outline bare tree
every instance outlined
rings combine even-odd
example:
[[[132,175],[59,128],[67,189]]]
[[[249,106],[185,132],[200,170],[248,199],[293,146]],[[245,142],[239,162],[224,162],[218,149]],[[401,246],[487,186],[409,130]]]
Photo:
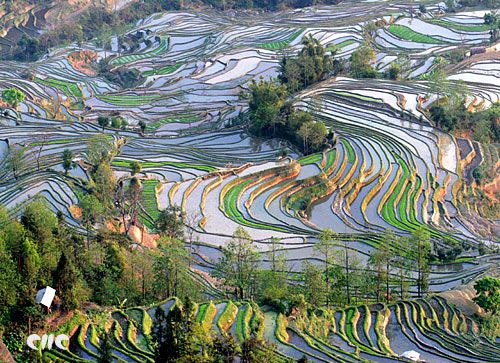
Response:
[[[197,224],[198,226],[198,221],[200,218],[200,214],[198,213],[191,213],[187,215],[186,216],[186,231],[189,243],[189,248],[191,256],[193,252],[193,243],[199,241],[199,237],[195,237],[196,230]],[[192,258],[189,262],[189,266],[190,268]]]

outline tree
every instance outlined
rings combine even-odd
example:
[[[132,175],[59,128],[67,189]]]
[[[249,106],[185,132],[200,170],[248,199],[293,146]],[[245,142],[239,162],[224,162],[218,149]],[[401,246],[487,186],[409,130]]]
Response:
[[[338,236],[330,229],[325,229],[318,235],[318,241],[313,247],[315,251],[319,252],[322,256],[323,261],[324,265],[324,271],[326,290],[326,303],[329,307],[330,299],[330,275],[331,271],[330,267],[333,262],[334,254],[335,240]]]
[[[54,234],[58,227],[58,221],[55,215],[47,204],[46,200],[39,198],[35,198],[25,207],[20,220],[25,229],[25,234],[35,243],[37,251],[41,260],[41,267],[39,273],[40,280],[49,280],[52,271],[57,264],[59,252],[59,247],[56,242]]]
[[[15,179],[18,179],[21,171],[25,165],[24,156],[25,149],[21,147],[10,147],[6,156],[5,162],[8,169],[12,172]]]
[[[74,165],[73,160],[73,155],[72,151],[68,149],[64,149],[62,155],[62,165],[66,175],[67,175],[69,170],[73,168]]]
[[[321,43],[310,34],[302,40],[303,46],[299,53],[296,57],[291,57],[287,56],[283,57],[280,63],[280,73],[279,78],[281,82],[287,86],[290,92],[294,93],[306,87],[323,79],[333,71],[337,62],[332,59],[336,51],[333,50],[331,55],[327,53],[325,49]]]
[[[500,309],[500,278],[487,276],[475,282],[474,287],[478,295],[472,299],[487,312],[491,312],[495,315]]]
[[[428,231],[422,227],[420,227],[413,232],[410,238],[412,262],[417,273],[417,289],[418,297],[422,297],[427,290],[429,285],[428,279],[430,270],[429,263],[429,258],[431,251],[430,235]]]
[[[2,100],[12,107],[12,108],[17,109],[17,108],[21,102],[23,102],[25,98],[25,94],[21,91],[15,88],[9,88],[11,89],[7,89],[3,90],[1,96],[2,96]]]
[[[7,245],[7,243],[0,232],[0,317],[4,316],[9,309],[17,303],[20,287],[21,289],[21,282],[19,273],[16,269],[16,265],[12,259],[10,250]]]
[[[134,176],[134,175],[139,173],[142,171],[142,167],[140,163],[137,161],[131,161],[129,165],[130,165],[131,175]]]
[[[394,260],[394,266],[398,269],[397,276],[397,281],[399,288],[399,299],[405,299],[409,288],[410,271],[412,263],[411,258],[411,253],[409,239],[406,237],[399,237],[395,239],[394,246],[395,255]]]
[[[43,148],[45,146],[46,140],[46,134],[42,135],[39,141],[37,141],[38,145],[38,148],[36,156],[37,170],[38,171],[40,171],[40,159]]]
[[[60,258],[56,269],[53,276],[54,288],[56,289],[57,293],[61,300],[61,307],[63,311],[69,311],[78,307],[78,300],[76,295],[75,286],[78,280],[77,271],[71,260],[69,260],[64,251]]]
[[[311,121],[303,124],[300,128],[298,132],[301,137],[303,141],[304,153],[312,152],[317,152],[320,148],[324,141],[327,134],[327,130],[323,122],[318,121],[318,122]]]
[[[270,251],[271,265],[269,270],[259,271],[259,275],[258,279],[259,287],[258,296],[263,302],[272,304],[285,299],[288,293],[287,266],[285,257],[279,245],[280,240],[273,236],[270,240]]]
[[[125,119],[123,117],[119,116],[113,116],[111,119],[111,127],[115,129],[118,129],[126,127],[127,123]]]
[[[146,124],[143,120],[140,120],[138,123],[141,133],[144,133],[146,129],[147,125]]]
[[[116,182],[114,174],[112,169],[109,163],[105,162],[101,162],[97,167],[97,168],[92,174],[93,179],[95,186],[94,195],[98,198],[102,205],[110,211],[112,211],[114,207],[113,202],[113,194],[116,186]]]
[[[299,128],[298,135],[302,138],[303,142],[303,147],[304,153],[307,153],[310,141],[309,141],[312,130],[312,128],[313,122],[309,122],[304,124]]]
[[[94,136],[88,141],[87,145],[86,158],[88,162],[92,165],[96,167],[102,162],[111,160],[115,152],[113,143],[104,135],[100,134]]]
[[[121,123],[120,127],[122,130],[126,130],[128,126],[128,121],[126,119],[122,117],[121,119]]]
[[[40,257],[36,249],[35,243],[28,237],[25,237],[21,243],[18,259],[18,271],[22,277],[24,284],[23,284],[25,288],[24,293],[24,298],[32,299],[35,289],[37,285],[38,273],[40,269],[41,265]]]
[[[280,84],[274,80],[266,81],[262,80],[258,83],[253,80],[249,86],[250,90],[250,97],[249,104],[251,129],[254,133],[262,135],[270,132],[273,136],[276,131],[276,126],[283,121],[279,116],[281,109],[285,103],[287,93],[286,86]]]
[[[351,56],[350,70],[349,71],[351,76],[355,78],[376,78],[377,73],[373,66],[375,59],[376,54],[371,47],[365,44],[356,49]]]
[[[302,275],[303,279],[302,290],[306,301],[312,305],[322,305],[326,300],[326,293],[327,289],[325,281],[322,270],[317,266],[306,260],[302,265]]]
[[[255,337],[251,337],[244,340],[241,345],[241,363],[273,363],[273,357],[267,353],[267,349],[265,341],[262,340]]]
[[[27,61],[29,62],[34,61],[44,53],[47,51],[43,46],[38,39],[25,35],[23,35],[19,41],[15,45],[11,50],[12,58],[15,60],[23,62]]]
[[[83,223],[86,227],[87,233],[87,249],[90,242],[90,230],[93,224],[95,224],[102,215],[104,210],[104,209],[100,201],[94,195],[88,194],[90,195],[83,195],[79,196],[79,205],[82,210],[81,218]]]
[[[112,353],[113,349],[111,333],[106,331],[103,328],[99,335],[100,339],[100,344],[98,348],[99,357],[97,359],[97,363],[113,363],[115,360]]]
[[[161,307],[157,308],[155,315],[157,323],[154,325],[152,333],[155,351],[155,362],[162,363],[193,362],[207,362],[207,354],[210,350],[211,343],[208,333],[200,324],[195,321],[194,313],[196,309],[188,297],[182,306],[175,304],[166,316]]]
[[[165,362],[167,357],[166,356],[168,353],[167,349],[170,342],[168,340],[166,322],[166,316],[165,311],[161,306],[156,309],[154,315],[155,319],[155,323],[152,327],[151,336],[153,341],[153,345],[155,358],[155,362]]]
[[[320,121],[315,121],[312,126],[310,130],[309,141],[311,149],[315,152],[320,150],[320,148],[323,144],[328,133],[326,127],[324,123]]]
[[[219,260],[214,271],[214,275],[224,280],[225,285],[232,288],[237,298],[242,299],[252,296],[252,288],[254,285],[256,275],[258,260],[258,256],[252,240],[248,232],[239,226],[235,231],[232,238],[229,242],[226,247],[222,248],[222,256]]]
[[[157,277],[156,286],[162,299],[175,296],[184,296],[193,295],[190,291],[193,287],[194,282],[189,273],[189,265],[191,257],[185,247],[183,242],[175,239],[171,239],[164,237],[158,241],[160,254],[157,257],[154,263],[154,269]]]
[[[498,16],[495,12],[492,12],[484,14],[484,23],[488,25],[490,25],[490,31],[494,31],[493,30],[498,20]]]
[[[344,240],[343,249],[340,254],[340,261],[339,265],[341,265],[343,270],[343,274],[342,279],[337,280],[339,284],[343,283],[343,289],[345,293],[344,305],[351,305],[354,291],[354,297],[357,298],[357,293],[360,287],[361,283],[361,276],[359,272],[360,262],[359,258],[351,252],[349,248],[346,240]]]
[[[154,264],[150,264],[156,256],[155,252],[145,248],[143,249],[135,249],[130,252],[130,258],[126,259],[131,262],[126,267],[128,268],[127,275],[128,275],[132,285],[135,287],[134,290],[139,292],[136,298],[132,299],[136,304],[143,305],[147,303],[153,299],[156,300],[156,296],[153,296],[153,292],[157,277],[154,270]]]
[[[121,179],[115,190],[114,199],[116,209],[118,210],[121,216],[125,235],[127,235],[132,225],[136,224],[139,211],[140,208],[141,192],[142,185],[139,179],[134,177],[129,180],[128,187]],[[127,216],[128,218],[128,224],[127,221]]]
[[[392,230],[386,228],[381,243],[376,251],[372,252],[369,259],[369,263],[374,269],[376,273],[375,282],[376,290],[375,288],[377,302],[379,302],[382,291],[382,284],[385,284],[385,298],[388,303],[390,299],[390,276],[393,260],[393,256],[390,245],[395,242],[397,238]]]
[[[179,206],[173,205],[175,206],[169,206],[162,211],[160,213],[156,222],[156,227],[158,231],[161,235],[165,236],[171,239],[179,239],[183,238],[185,221],[186,215]]]
[[[428,74],[428,96],[433,95],[433,94],[437,95],[437,101],[439,101],[443,95],[448,93],[450,85],[449,81],[447,80],[445,72],[440,68],[442,67],[439,62],[439,60],[435,60],[437,63],[436,69]],[[442,59],[441,57],[438,58]]]
[[[230,333],[226,335],[216,335],[213,340],[212,350],[211,354],[213,358],[213,363],[233,363],[235,359],[238,349],[238,345],[235,339]]]
[[[102,131],[104,131],[104,129],[110,125],[110,121],[108,117],[104,116],[98,116],[97,120],[98,124],[102,127]]]
[[[386,78],[393,80],[397,80],[400,78],[401,72],[401,67],[400,65],[396,63],[392,63],[386,73]]]

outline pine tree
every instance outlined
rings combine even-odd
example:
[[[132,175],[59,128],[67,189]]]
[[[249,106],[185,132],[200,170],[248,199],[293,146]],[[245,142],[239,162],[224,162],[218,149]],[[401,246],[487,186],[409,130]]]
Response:
[[[60,258],[56,269],[53,276],[54,286],[57,294],[61,300],[61,306],[62,310],[67,311],[74,309],[78,307],[78,302],[75,289],[75,285],[77,282],[77,271],[72,261],[68,259],[65,252],[63,252]]]
[[[233,288],[236,296],[240,299],[251,297],[255,283],[258,259],[258,255],[254,246],[253,241],[247,231],[239,226],[234,233],[233,237],[226,247],[222,249],[223,254],[222,258],[218,261],[217,267],[214,271],[214,276],[224,279],[225,284]]]
[[[314,246],[314,250],[318,252],[322,255],[324,266],[324,274],[326,290],[326,303],[329,307],[330,299],[330,290],[331,286],[330,281],[331,269],[331,265],[333,261],[336,234],[330,229],[325,229],[320,233],[318,237],[318,242]]]
[[[428,279],[430,270],[429,263],[429,257],[431,250],[430,235],[428,231],[423,228],[419,228],[412,233],[410,240],[412,247],[412,254],[414,266],[417,273],[417,289],[418,297],[422,297],[424,293],[428,290],[429,283]]]
[[[100,363],[112,363],[115,361],[112,354],[113,346],[111,340],[111,336],[110,332],[105,332],[107,331],[103,330],[100,335],[101,340],[101,344],[98,348],[99,357],[97,358],[97,362]]]

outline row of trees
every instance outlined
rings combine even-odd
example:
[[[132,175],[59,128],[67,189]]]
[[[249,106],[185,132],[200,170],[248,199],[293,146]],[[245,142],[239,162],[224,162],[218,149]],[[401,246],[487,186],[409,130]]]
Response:
[[[399,237],[389,230],[385,232],[378,249],[371,254],[367,265],[363,265],[356,254],[351,249],[347,241],[341,241],[338,235],[328,229],[321,232],[314,247],[315,253],[323,261],[320,265],[305,261],[302,267],[301,284],[291,286],[288,282],[294,278],[286,263],[284,250],[280,248],[279,240],[273,238],[270,242],[270,250],[266,261],[270,268],[261,269],[261,260],[253,241],[244,229],[238,228],[230,241],[222,250],[222,256],[215,268],[214,275],[223,281],[230,294],[239,299],[254,299],[262,303],[278,306],[280,309],[300,303],[302,295],[305,301],[314,306],[344,306],[361,302],[388,301],[407,297],[410,283],[414,282],[417,288],[417,296],[423,296],[429,287],[429,263],[432,252],[429,233],[424,229],[417,230],[409,237]]]

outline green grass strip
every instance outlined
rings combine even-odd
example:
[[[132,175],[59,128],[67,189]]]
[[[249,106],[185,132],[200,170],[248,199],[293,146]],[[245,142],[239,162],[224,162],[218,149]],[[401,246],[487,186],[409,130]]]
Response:
[[[345,92],[341,91],[336,91],[332,92],[338,95],[352,98],[356,98],[364,101],[381,103],[385,102],[381,99],[371,97],[358,94],[354,93]]]
[[[164,52],[168,50],[168,38],[162,38],[159,46],[153,50],[145,53],[127,55],[116,58],[110,61],[110,65],[119,65],[128,63],[157,56]]]
[[[358,43],[354,40],[352,39],[348,39],[336,44],[334,43],[329,44],[326,49],[327,51],[340,50],[345,47],[346,47],[355,43]]]
[[[345,139],[340,140],[345,147],[348,154],[348,161],[349,163],[353,163],[354,161],[354,150],[351,144]]]
[[[143,188],[141,198],[142,204],[147,213],[150,218],[146,216],[141,214],[140,217],[143,222],[149,229],[154,230],[155,226],[153,222],[157,220],[160,214],[158,207],[156,196],[156,187],[159,182],[158,180],[145,180],[142,182]]]
[[[195,164],[178,162],[173,162],[167,161],[155,162],[149,161],[147,162],[140,162],[142,169],[170,166],[182,169],[193,169],[208,172],[212,172],[218,169],[212,166]],[[131,161],[119,159],[112,160],[112,166],[116,166],[120,167],[129,168],[130,170],[130,165]]]
[[[322,158],[322,153],[315,153],[301,158],[297,161],[299,162],[301,166],[303,166],[315,163],[319,164],[321,162]]]
[[[160,75],[167,75],[172,73],[179,69],[182,65],[182,63],[177,63],[173,65],[168,65],[164,67],[157,69],[150,70],[143,72],[143,75],[147,77],[147,76]]]
[[[43,85],[56,88],[62,91],[67,97],[71,97],[82,98],[83,96],[81,89],[79,88],[77,84],[70,82],[48,77],[44,79],[37,77],[36,76],[35,81]]]
[[[273,50],[280,50],[286,47],[300,35],[303,31],[303,29],[299,29],[289,37],[283,40],[273,42],[257,44],[256,47],[268,49]]]
[[[183,114],[179,115],[165,118],[154,122],[147,125],[147,130],[155,130],[166,124],[173,123],[180,123],[187,124],[199,121],[199,119],[197,115],[193,114]]]
[[[114,105],[125,106],[138,106],[142,105],[147,104],[161,97],[160,95],[119,95],[103,94],[97,96],[98,99],[103,101]]]
[[[457,22],[448,21],[441,19],[434,18],[427,21],[429,23],[442,26],[451,29],[472,32],[480,32],[489,31],[490,29],[490,25],[484,24],[473,24],[475,25],[456,23]]]
[[[324,170],[325,171],[329,170],[333,165],[335,158],[335,150],[331,150],[327,152],[326,157],[326,161],[325,165]]]
[[[419,33],[406,26],[397,24],[391,24],[387,29],[391,34],[401,39],[419,43],[430,44],[448,44],[445,42],[437,39],[427,35]]]
[[[286,232],[286,230],[282,228],[268,224],[259,223],[245,219],[244,217],[238,208],[238,196],[247,185],[253,181],[251,180],[247,180],[231,187],[224,197],[224,202],[222,207],[222,211],[231,219],[240,224],[249,227],[262,229],[271,230],[282,232]]]

